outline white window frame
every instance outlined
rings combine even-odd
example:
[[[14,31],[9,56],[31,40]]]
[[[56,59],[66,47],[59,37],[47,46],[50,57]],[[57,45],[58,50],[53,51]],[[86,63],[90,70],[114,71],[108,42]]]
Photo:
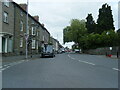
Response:
[[[8,13],[6,12],[2,13],[4,14],[3,17],[4,15],[3,19],[5,20],[2,20],[6,23],[8,23]]]
[[[32,35],[36,35],[36,32],[35,27],[32,27]]]
[[[36,44],[35,46],[36,40],[34,39],[32,39],[32,49],[35,49]]]
[[[20,31],[23,31],[23,21],[20,21]]]
[[[20,38],[20,46],[22,49],[23,45],[23,38]]]
[[[4,0],[4,5],[8,7],[9,7],[9,1],[8,0]]]

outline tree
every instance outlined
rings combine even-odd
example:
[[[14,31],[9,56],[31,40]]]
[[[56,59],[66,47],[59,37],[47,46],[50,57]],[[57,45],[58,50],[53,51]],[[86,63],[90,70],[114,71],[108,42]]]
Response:
[[[71,28],[72,27],[68,26],[64,28],[63,31],[63,37],[64,35],[63,39],[65,39],[63,41],[65,42],[63,43],[72,41],[72,35]]]
[[[72,39],[75,43],[79,43],[79,38],[80,38],[84,35],[85,35],[87,31],[86,26],[85,20],[72,19],[71,22],[70,27],[71,25],[72,35]]]
[[[113,17],[112,13],[111,6],[107,5],[109,4],[104,4],[103,3],[102,8],[99,9],[99,13],[97,21],[98,26],[97,24],[98,29],[97,27],[97,33],[101,33],[100,34],[105,31],[113,29],[112,30],[116,29],[115,28],[113,24],[114,20],[113,22]]]
[[[85,35],[87,31],[86,26],[85,20],[72,19],[70,23],[70,26],[68,26],[63,29],[64,39],[64,43],[67,42],[71,42],[72,41],[76,43],[76,44],[79,43],[79,38],[80,38],[84,35]]]
[[[95,31],[95,23],[93,19],[92,14],[88,14],[87,18],[86,16],[87,23],[86,21],[86,26],[88,33],[94,33]]]

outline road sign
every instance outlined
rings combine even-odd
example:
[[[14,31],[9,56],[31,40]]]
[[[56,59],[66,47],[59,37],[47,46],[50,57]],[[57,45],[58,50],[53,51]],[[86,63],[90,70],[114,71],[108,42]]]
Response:
[[[28,34],[24,34],[25,39],[28,40],[29,36]]]

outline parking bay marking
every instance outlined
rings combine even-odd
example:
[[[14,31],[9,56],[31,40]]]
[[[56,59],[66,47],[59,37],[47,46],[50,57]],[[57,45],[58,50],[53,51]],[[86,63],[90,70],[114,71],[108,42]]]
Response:
[[[0,66],[0,72],[2,72],[2,71],[7,69],[8,68],[16,65],[26,61],[26,62],[30,60],[22,60],[20,61],[11,63],[6,65]]]

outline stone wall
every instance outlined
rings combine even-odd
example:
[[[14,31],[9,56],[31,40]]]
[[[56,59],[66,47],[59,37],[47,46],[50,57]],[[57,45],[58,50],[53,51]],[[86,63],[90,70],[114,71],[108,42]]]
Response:
[[[120,48],[116,47],[112,47],[112,49],[111,51],[109,47],[106,47],[102,48],[92,49],[84,51],[84,53],[95,55],[106,55],[106,53],[109,54],[116,55],[118,50],[119,54],[120,52]]]

